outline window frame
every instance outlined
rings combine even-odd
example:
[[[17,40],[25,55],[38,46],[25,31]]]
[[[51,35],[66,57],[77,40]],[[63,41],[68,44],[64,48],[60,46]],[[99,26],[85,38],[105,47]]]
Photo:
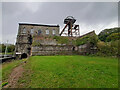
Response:
[[[46,33],[46,35],[49,35],[49,30],[47,28]]]
[[[34,30],[35,29],[31,28],[30,33],[33,34],[34,34]]]
[[[53,36],[54,35],[56,34],[56,30],[54,28],[52,31]]]
[[[26,28],[24,26],[22,33],[25,34],[26,32]]]
[[[42,34],[42,30],[40,28],[38,31],[38,35]]]

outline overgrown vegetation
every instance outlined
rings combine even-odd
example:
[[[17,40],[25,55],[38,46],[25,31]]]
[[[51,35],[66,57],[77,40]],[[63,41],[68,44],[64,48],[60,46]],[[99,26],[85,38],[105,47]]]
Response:
[[[119,49],[118,48],[120,44],[120,28],[114,28],[112,29],[106,29],[101,32],[100,33],[98,36],[100,40],[99,41],[97,44],[98,50],[98,51],[97,55],[104,56],[119,56],[120,54],[119,53]]]
[[[55,37],[52,39],[56,39],[57,42],[61,44],[69,44],[71,42],[68,37],[60,36],[54,36]]]
[[[81,38],[79,38],[76,40],[76,44],[77,46],[89,43],[93,46],[97,46],[96,45],[98,41],[98,39],[97,35],[91,35],[93,36],[88,35]]]
[[[120,42],[119,40],[115,40],[117,41],[105,42],[99,41],[97,44],[98,50],[97,55],[102,56],[118,56],[119,55],[118,44],[119,46],[118,42],[119,44]]]
[[[117,28],[106,29],[100,32],[98,36],[100,40],[105,42],[106,40],[107,42],[107,37],[111,35],[112,33],[115,38],[115,35],[113,33],[120,33],[120,28],[119,27]]]
[[[92,45],[90,46],[96,46],[97,47],[97,51],[96,55],[101,56],[119,56],[119,52],[118,48],[120,43],[120,28],[115,28],[111,29],[106,29],[100,32],[101,33],[97,36],[98,35],[94,35],[90,36],[91,35],[83,36],[82,38],[78,38],[76,41],[76,44],[77,46],[89,43]]]
[[[107,42],[113,41],[120,40],[120,33],[113,33],[109,35],[106,39]]]
[[[40,46],[42,44],[40,42],[34,41],[33,43],[32,41],[32,46]]]
[[[96,55],[103,56],[119,56],[118,46],[120,42],[119,39],[120,41],[120,28],[114,28],[110,29],[106,29],[102,31],[101,31],[99,35],[95,35],[94,33],[91,35],[89,34],[82,37],[75,39],[71,39],[73,38],[63,36],[45,37],[45,39],[47,38],[54,39],[56,40],[58,44],[74,45],[78,46],[82,45],[87,44],[89,43],[91,46],[92,47],[97,47],[97,51],[98,51]],[[39,46],[42,45],[38,42],[36,41],[31,45],[35,46]]]

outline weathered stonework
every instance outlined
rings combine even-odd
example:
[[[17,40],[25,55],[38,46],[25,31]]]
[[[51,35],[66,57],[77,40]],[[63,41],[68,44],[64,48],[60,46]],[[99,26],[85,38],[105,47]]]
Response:
[[[18,34],[17,36],[16,45],[15,49],[16,53],[15,55],[19,58],[31,56],[32,55],[31,53],[31,49],[34,35],[35,36],[42,36],[40,37],[45,36],[59,36],[59,26],[57,25],[47,25],[33,24],[28,24],[20,23],[19,26]]]
[[[17,36],[16,45],[15,49],[16,53],[15,55],[19,58],[24,58],[28,57],[32,55],[34,56],[35,55],[66,55],[81,54],[92,53],[90,52],[94,53],[94,47],[92,50],[89,44],[86,44],[79,46],[74,45],[71,41],[73,41],[84,36],[89,34],[90,35],[94,35],[95,33],[94,31],[86,34],[82,36],[78,37],[69,37],[69,39],[67,41],[69,40],[71,42],[64,44],[66,43],[62,43],[60,44],[55,38],[54,40],[54,36],[59,36],[60,38],[59,33],[59,26],[57,25],[47,25],[31,24],[26,24],[20,23],[19,26],[18,34]]]
[[[59,36],[59,25],[48,25],[34,24],[27,24],[21,23],[20,22],[19,27],[18,35],[25,34],[30,34],[34,36],[35,35],[40,35],[49,36],[53,36],[54,35]],[[46,34],[46,30],[49,30],[49,34]],[[55,34],[53,34],[53,29],[55,32]],[[25,29],[25,33],[24,31]]]
[[[72,45],[40,45],[42,46],[38,46],[34,47],[36,46],[32,47],[32,55],[71,55],[75,52],[73,51],[77,51],[73,48],[76,48]]]

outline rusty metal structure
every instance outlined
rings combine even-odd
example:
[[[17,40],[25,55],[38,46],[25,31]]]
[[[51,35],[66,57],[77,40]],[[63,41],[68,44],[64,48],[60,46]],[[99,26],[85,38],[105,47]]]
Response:
[[[77,21],[76,20],[73,16],[68,16],[68,17],[64,19],[64,24],[66,24],[60,34],[61,37],[63,35],[70,36],[72,37],[73,36],[77,36],[75,37],[80,36],[79,25],[77,25],[73,24]]]

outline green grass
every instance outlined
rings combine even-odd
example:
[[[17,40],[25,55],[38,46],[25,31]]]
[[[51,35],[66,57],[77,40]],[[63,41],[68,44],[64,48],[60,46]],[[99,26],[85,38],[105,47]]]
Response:
[[[118,86],[118,60],[115,58],[108,58],[98,57],[80,56],[34,56],[30,57],[24,68],[25,68],[25,71],[22,78],[19,80],[19,84],[21,84],[23,85],[18,87],[30,88],[117,88]]]
[[[8,84],[8,82],[4,82],[3,84],[2,82],[2,87],[3,87]]]
[[[6,62],[2,64],[2,82],[7,82],[10,74],[12,72],[13,68],[17,67],[20,63],[21,64],[22,61],[25,61],[23,60],[14,60],[10,62]]]

